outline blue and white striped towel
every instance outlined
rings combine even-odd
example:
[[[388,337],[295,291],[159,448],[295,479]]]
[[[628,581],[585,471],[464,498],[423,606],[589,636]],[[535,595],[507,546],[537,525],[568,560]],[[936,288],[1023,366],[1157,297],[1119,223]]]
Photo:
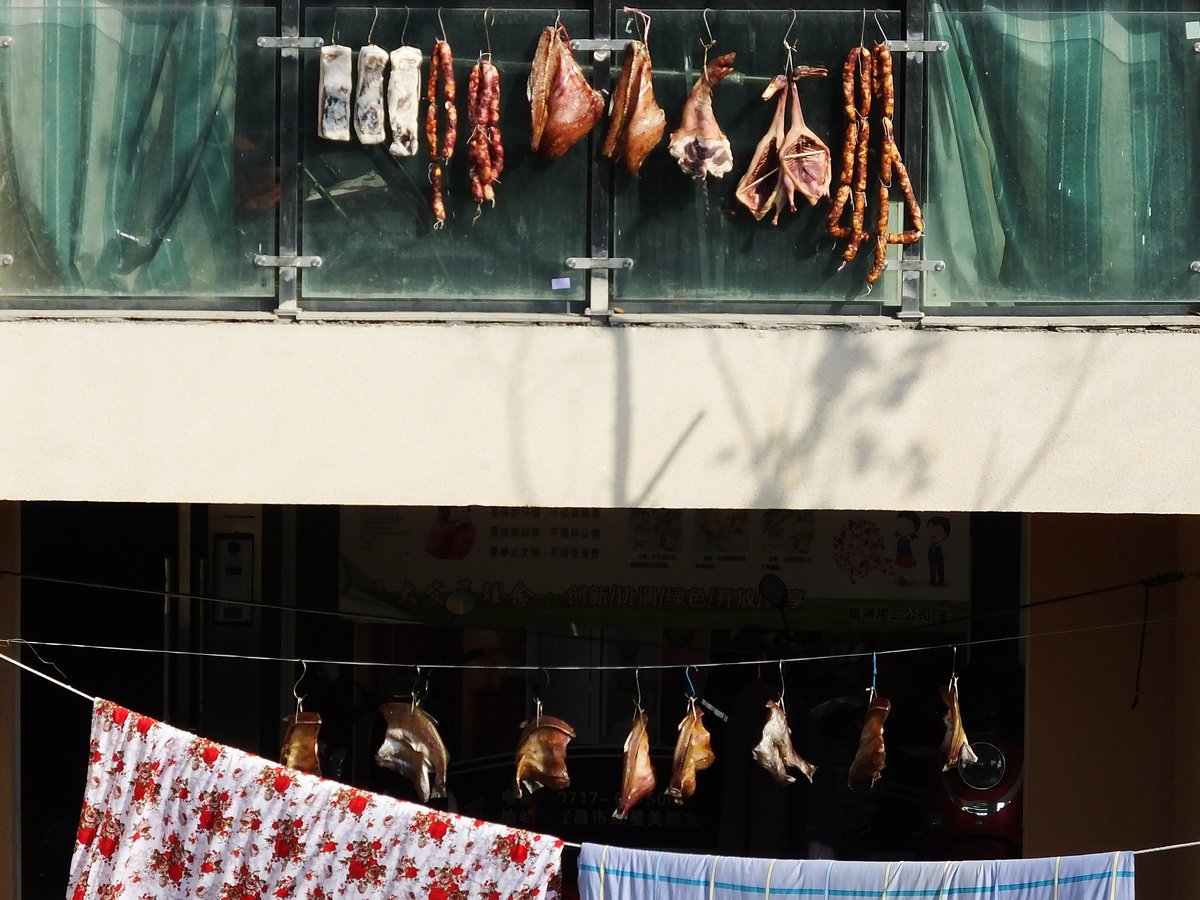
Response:
[[[1017,860],[933,862],[871,862],[808,860],[772,860],[635,850],[584,843],[579,857],[580,900],[772,900],[847,898],[927,898],[931,900],[984,900],[991,897],[1007,900],[1134,900],[1134,860],[1129,851],[1066,857]]]

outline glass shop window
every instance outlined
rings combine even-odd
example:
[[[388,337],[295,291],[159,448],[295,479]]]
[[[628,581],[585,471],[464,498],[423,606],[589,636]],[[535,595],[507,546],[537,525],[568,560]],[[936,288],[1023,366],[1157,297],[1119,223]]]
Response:
[[[8,3],[0,13],[0,33],[12,39],[0,52],[0,251],[13,259],[0,273],[0,295],[45,298],[60,308],[66,298],[102,295],[131,298],[125,304],[162,307],[183,296],[192,304],[258,306],[274,293],[274,278],[252,263],[255,253],[274,253],[277,198],[275,57],[254,45],[257,36],[276,32],[276,10],[202,0],[171,3]]]

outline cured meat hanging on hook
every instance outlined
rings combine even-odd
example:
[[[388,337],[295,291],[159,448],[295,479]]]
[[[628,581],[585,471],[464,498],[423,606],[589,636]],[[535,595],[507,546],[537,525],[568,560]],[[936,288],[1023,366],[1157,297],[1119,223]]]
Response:
[[[730,142],[717,123],[713,109],[713,87],[732,72],[736,53],[730,52],[707,62],[704,71],[693,87],[684,105],[679,128],[670,134],[668,150],[677,159],[680,169],[691,177],[699,179],[709,176],[720,178],[733,169],[733,159]]]
[[[318,136],[328,140],[346,142],[350,141],[350,102],[352,90],[352,55],[350,47],[334,44],[320,48],[318,105]]]
[[[623,160],[630,174],[637,176],[647,155],[659,143],[665,130],[665,113],[657,104],[653,92],[651,59],[647,44],[641,41],[630,41],[617,87],[613,94],[609,128],[602,151],[604,155],[615,161]]]
[[[688,711],[678,727],[678,736],[674,752],[670,785],[664,793],[680,805],[695,792],[697,772],[712,767],[716,758],[711,746],[711,737],[702,721],[703,713],[692,699]]]
[[[603,96],[588,83],[569,49],[569,37],[561,22],[543,29],[529,75],[527,92],[531,107],[531,148],[544,160],[551,161],[560,157],[595,126],[604,109]]]
[[[959,704],[957,678],[952,678],[949,686],[941,686],[940,692],[947,709],[943,719],[946,731],[941,748],[946,755],[943,771],[948,771],[958,766],[960,761],[970,764],[978,763],[978,757],[969,745],[962,721]]]
[[[801,110],[797,80],[808,77],[825,77],[827,69],[801,65],[772,79],[762,94],[764,100],[777,95],[776,110],[770,127],[755,149],[750,166],[739,182],[734,195],[759,221],[774,209],[773,224],[777,224],[785,204],[790,211],[796,212],[795,195],[798,191],[813,206],[820,199],[829,195],[830,171],[830,150],[808,126]]]
[[[443,192],[444,167],[453,156],[457,133],[457,110],[455,104],[456,93],[452,51],[447,41],[438,39],[431,54],[429,78],[427,85],[426,135],[430,150],[430,177],[435,230],[443,227],[446,217]],[[439,100],[439,84],[441,88],[441,99]]]
[[[354,130],[360,142],[365,145],[381,144],[386,140],[385,113],[383,98],[384,72],[389,60],[387,52],[375,45],[368,45],[359,49],[358,84],[354,108]]]
[[[913,244],[921,238],[924,228],[923,217],[907,170],[902,161],[894,133],[894,85],[891,53],[884,41],[868,51],[865,46],[854,47],[849,53],[843,67],[843,85],[844,107],[848,122],[843,150],[840,183],[828,216],[827,231],[833,237],[849,241],[842,254],[843,266],[855,259],[862,244],[872,245],[876,256],[866,278],[868,289],[878,280],[886,267],[888,244]],[[883,105],[878,124],[882,133],[881,143],[878,204],[874,231],[866,231],[868,145],[870,140],[870,116],[875,95]],[[890,197],[893,175],[901,188],[911,227],[901,232],[889,232]],[[847,204],[851,207],[850,226],[842,224]]]
[[[432,798],[446,798],[446,775],[448,763],[448,753],[438,731],[436,722],[416,703],[384,703],[379,709],[387,724],[386,738],[374,757],[376,763],[403,776],[413,783],[423,803]]]
[[[419,49],[409,46],[402,46],[390,54],[391,69],[388,82],[388,115],[393,137],[388,153],[397,158],[408,157],[416,155],[418,140],[418,109],[420,94],[420,68],[423,56]]]
[[[486,200],[495,205],[494,185],[498,182],[504,166],[504,154],[499,126],[500,108],[500,74],[489,57],[483,56],[471,70],[468,86],[468,118],[472,128],[468,143],[470,166],[469,176],[473,200],[479,206]]]
[[[321,770],[318,753],[318,735],[322,720],[318,713],[301,711],[285,718],[286,728],[280,754],[281,764],[300,771],[320,776]]]
[[[884,724],[890,712],[891,704],[887,699],[873,695],[869,703],[856,754],[849,770],[847,782],[849,786],[869,778],[872,786],[880,777],[886,765],[886,753],[884,741]]]
[[[522,724],[523,729],[516,752],[516,793],[518,798],[522,796],[522,787],[531,794],[539,788],[546,787],[556,790],[565,790],[570,784],[566,763],[566,746],[575,736],[575,730],[562,719],[539,714],[534,719]]]
[[[768,715],[759,743],[752,749],[752,755],[756,762],[780,784],[794,783],[797,779],[788,773],[788,768],[800,771],[811,783],[817,768],[805,759],[795,750],[788,725],[786,712],[783,706],[774,700],[768,700],[766,704]]]
[[[648,717],[646,713],[640,711],[634,718],[633,724],[624,744],[622,785],[613,819],[625,820],[628,816],[629,810],[643,799],[654,792],[656,785],[656,780],[650,758],[649,739],[647,729]]]

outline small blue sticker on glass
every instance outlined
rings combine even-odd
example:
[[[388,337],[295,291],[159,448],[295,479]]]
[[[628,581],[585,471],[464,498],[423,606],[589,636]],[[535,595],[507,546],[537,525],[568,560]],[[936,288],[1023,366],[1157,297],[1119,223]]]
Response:
[[[553,290],[567,290],[571,288],[571,279],[568,277],[560,277],[551,279],[551,286]]]

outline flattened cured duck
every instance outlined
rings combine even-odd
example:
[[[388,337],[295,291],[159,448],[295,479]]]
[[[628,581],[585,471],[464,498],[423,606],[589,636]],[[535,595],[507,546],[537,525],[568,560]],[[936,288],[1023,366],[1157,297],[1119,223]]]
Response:
[[[615,161],[623,160],[630,173],[636,176],[649,152],[659,143],[665,130],[665,112],[658,106],[653,93],[651,57],[647,45],[641,41],[631,41],[627,50],[620,78],[613,94],[609,128],[602,151],[604,155]]]
[[[280,762],[287,767],[319,776],[321,772],[318,754],[318,735],[322,719],[319,714],[314,712],[300,712],[286,718],[286,728],[280,754]]]
[[[788,773],[789,768],[798,770],[812,782],[816,767],[799,755],[793,746],[785,709],[775,700],[767,700],[768,717],[760,741],[752,750],[752,757],[780,784],[794,783],[797,779]]]
[[[946,727],[946,731],[941,748],[946,755],[946,761],[943,767],[943,772],[958,767],[960,760],[970,764],[976,763],[979,759],[968,743],[961,717],[958,696],[957,679],[953,679],[948,687],[944,686],[940,688],[942,698],[947,707],[943,720]]]
[[[684,105],[680,127],[672,132],[669,139],[669,153],[676,158],[682,171],[694,178],[721,177],[733,169],[733,159],[730,143],[716,121],[712,106],[714,86],[732,72],[736,53],[731,52],[709,61],[704,71],[693,87]]]
[[[708,768],[715,762],[715,755],[711,747],[711,737],[702,721],[703,713],[693,705],[678,727],[678,736],[674,753],[670,785],[664,793],[680,805],[695,792],[697,772]]]
[[[780,201],[782,179],[780,175],[780,149],[786,136],[785,121],[788,82],[785,76],[779,74],[769,84],[761,96],[765,101],[778,94],[776,109],[770,126],[756,147],[749,167],[740,180],[735,191],[735,198],[744,205],[757,220],[762,220]]]
[[[588,133],[600,118],[604,108],[603,96],[588,83],[569,49],[569,38],[564,27],[560,24],[543,29],[528,80],[528,98],[531,104],[531,148],[542,158],[549,161],[559,158],[580,139]]]
[[[796,211],[794,192],[798,192],[814,206],[820,198],[829,198],[831,177],[831,154],[829,148],[806,124],[801,108],[796,78],[827,75],[827,69],[799,66],[794,71],[789,87],[791,122],[780,146],[779,159],[783,193],[786,197],[791,211]]]
[[[879,778],[886,765],[886,757],[883,733],[884,723],[890,711],[890,701],[876,695],[870,702],[860,737],[859,746],[848,773],[848,786],[869,778],[872,786]]]
[[[550,716],[541,715],[523,725],[523,729],[516,752],[516,792],[518,797],[522,796],[522,788],[531,793],[541,787],[564,791],[570,784],[566,763],[566,746],[576,736],[573,728],[563,720]]]
[[[631,808],[654,791],[656,786],[656,778],[650,761],[649,740],[647,730],[648,717],[643,711],[635,717],[633,725],[624,745],[624,757],[622,786],[613,818],[625,821]]]
[[[375,755],[375,762],[381,766],[401,774],[414,784],[423,803],[432,798],[446,798],[445,780],[448,762],[448,753],[436,727],[436,722],[418,706],[408,703],[385,703],[379,708],[387,723],[387,731],[383,743]]]

